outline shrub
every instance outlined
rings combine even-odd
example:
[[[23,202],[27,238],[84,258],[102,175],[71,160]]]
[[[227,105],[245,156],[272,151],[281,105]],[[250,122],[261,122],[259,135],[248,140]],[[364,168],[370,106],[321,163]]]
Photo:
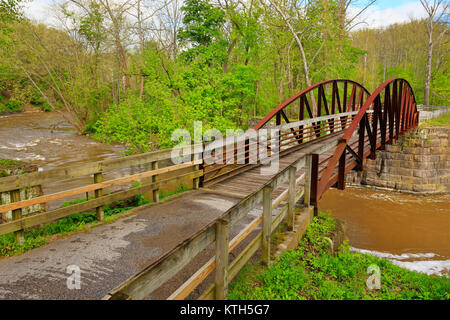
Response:
[[[24,103],[23,102],[12,98],[13,99],[11,99],[5,103],[5,108],[6,106],[7,111],[12,112],[17,112],[22,110],[23,108]]]

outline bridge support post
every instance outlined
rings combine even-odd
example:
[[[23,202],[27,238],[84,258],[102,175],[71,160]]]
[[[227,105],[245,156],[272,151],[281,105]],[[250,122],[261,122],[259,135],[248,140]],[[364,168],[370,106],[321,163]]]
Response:
[[[228,291],[228,271],[229,237],[229,220],[225,219],[221,219],[216,224],[216,256],[215,260],[216,264],[215,283],[215,300],[222,300],[226,299]]]
[[[266,265],[270,265],[270,251],[271,235],[272,213],[272,193],[273,191],[272,187],[265,187],[263,190],[263,210],[262,233],[262,263]]]
[[[296,185],[296,168],[297,167],[293,166],[289,168],[289,179],[288,200],[288,214],[287,218],[288,228],[291,232],[292,231],[294,230],[295,218],[295,207]]]
[[[364,146],[365,148],[365,133],[366,127],[367,115],[365,114],[362,118],[359,125],[359,131],[358,150],[358,156],[360,160],[359,166],[359,170],[363,171]],[[376,131],[373,132],[375,132],[374,134],[376,135]]]
[[[346,155],[347,150],[344,150],[339,160],[338,175],[338,189],[340,190],[344,190],[345,188],[345,173]]]
[[[96,207],[96,217],[97,221],[103,221],[104,219],[104,210],[103,206],[98,206],[100,207]],[[99,183],[103,182],[103,174],[101,173],[95,173],[94,176],[94,183]],[[98,189],[94,191],[95,198],[98,198],[103,196],[103,189]]]
[[[159,202],[159,187],[158,189],[154,189],[152,192],[152,199],[155,203]],[[157,170],[158,168],[158,163],[157,161],[153,161],[151,164],[152,170]],[[152,178],[152,183],[156,183],[158,178],[157,179],[157,175],[153,175]]]
[[[317,154],[312,154],[311,157],[311,171],[310,198],[310,202],[314,207],[314,216],[318,216],[318,197],[319,199],[318,190],[318,175],[319,159],[319,155]]]
[[[24,241],[24,230],[22,229],[15,232],[14,233],[16,241],[17,244],[23,245]],[[10,192],[11,199],[11,203],[21,201],[20,193],[20,189],[17,189]],[[17,220],[22,218],[22,209],[14,209],[16,210],[12,210],[12,220]]]
[[[303,204],[306,206],[310,206],[311,202],[311,175],[312,161],[312,157],[311,153],[306,155],[305,168],[305,178],[304,193],[304,197]]]

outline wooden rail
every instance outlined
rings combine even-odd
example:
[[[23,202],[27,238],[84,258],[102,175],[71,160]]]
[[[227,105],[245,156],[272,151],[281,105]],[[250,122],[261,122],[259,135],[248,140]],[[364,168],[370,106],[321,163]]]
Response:
[[[309,205],[312,195],[316,193],[311,182],[311,171],[318,165],[317,158],[309,154],[298,159],[271,179],[259,189],[232,207],[218,218],[162,256],[156,261],[108,293],[104,298],[105,300],[126,299],[144,299],[179,272],[201,252],[215,242],[216,254],[168,298],[171,299],[184,299],[209,275],[216,269],[214,284],[200,297],[222,299],[226,297],[228,284],[255,252],[258,248],[263,247],[262,262],[270,264],[270,245],[271,235],[280,225],[284,218],[287,218],[289,228],[293,228],[293,223],[295,216],[294,205],[304,196],[304,203]],[[229,229],[252,210],[262,203],[263,214],[252,222],[229,242]],[[262,223],[262,229],[244,250],[229,265],[228,260],[229,253],[245,240]],[[321,153],[336,147],[336,142],[307,148],[308,152]],[[272,200],[272,191],[279,188],[287,181],[289,186],[278,198]],[[276,216],[272,218],[272,211],[281,205],[286,198],[288,203],[280,208]],[[308,164],[303,175],[296,179],[295,173],[305,167]],[[300,185],[305,180],[305,186]]]
[[[198,179],[203,176],[203,171],[198,167],[202,163],[201,154],[197,150],[195,145],[185,147],[170,149],[102,161],[93,162],[80,165],[52,169],[50,170],[6,177],[0,179],[0,192],[10,192],[12,196],[9,204],[0,205],[0,213],[12,211],[12,221],[0,224],[0,235],[15,232],[17,241],[22,244],[24,229],[39,225],[48,223],[67,216],[95,208],[97,215],[97,220],[104,220],[103,206],[119,200],[124,200],[143,193],[153,191],[153,201],[158,202],[159,189],[175,180],[181,181],[192,180],[194,188],[198,188]],[[55,193],[24,200],[20,200],[20,188],[28,187],[61,181],[87,176],[94,176],[91,184]],[[87,193],[94,192],[95,198],[87,201],[29,216],[22,216],[22,209],[33,205],[46,203],[71,196]],[[149,164],[150,170],[110,180],[104,181],[104,173],[116,170]],[[105,188],[124,184],[150,177],[152,183],[145,183],[137,187],[105,195]],[[190,162],[170,166],[172,155],[180,153],[181,151],[185,157],[190,157]],[[164,179],[156,179],[170,173],[175,175]]]

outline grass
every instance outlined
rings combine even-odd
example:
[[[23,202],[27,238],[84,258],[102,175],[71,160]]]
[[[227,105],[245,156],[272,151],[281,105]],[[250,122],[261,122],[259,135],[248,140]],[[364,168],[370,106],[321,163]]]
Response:
[[[328,243],[325,237],[331,237],[336,226],[336,221],[328,216],[321,215],[313,220],[301,241],[297,250],[291,250],[286,252],[268,268],[257,263],[251,264],[242,269],[235,281],[230,286],[228,299],[233,300],[273,300],[365,300],[450,299],[450,279],[446,277],[429,276],[423,273],[413,272],[394,265],[388,260],[351,251],[347,244],[343,245],[337,255],[330,255],[328,249]],[[377,290],[369,290],[366,284],[369,275],[366,269],[371,265],[379,266],[381,273],[381,288]]]
[[[420,127],[450,127],[450,113],[447,113],[437,118],[428,120],[420,124]]]
[[[0,178],[10,176],[11,174],[12,169],[14,170],[14,174],[24,174],[32,171],[32,166],[20,161],[4,158],[0,158]]]
[[[10,159],[0,158],[0,167],[18,166],[20,166],[24,164],[23,162],[15,160]]]
[[[96,212],[87,212],[85,213],[73,214],[67,217],[46,225],[41,228],[33,228],[25,229],[24,234],[24,242],[22,246],[15,242],[15,234],[0,235],[0,256],[11,256],[23,253],[34,248],[39,247],[53,240],[79,232],[88,231],[93,227],[97,225],[96,216]],[[151,202],[145,199],[143,195],[138,195],[127,201],[117,201],[111,205],[104,205],[104,222],[107,223],[113,222],[119,218],[118,214]],[[160,191],[160,200],[165,198],[189,190],[182,183],[175,191],[167,192]],[[63,203],[61,207],[66,207],[75,204],[88,201],[84,198]],[[139,186],[136,183],[133,187]]]

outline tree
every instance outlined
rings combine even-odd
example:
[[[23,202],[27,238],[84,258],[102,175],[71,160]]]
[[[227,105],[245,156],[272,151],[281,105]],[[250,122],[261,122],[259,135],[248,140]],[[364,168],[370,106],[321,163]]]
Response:
[[[0,0],[0,45],[5,45],[6,43],[5,36],[11,33],[12,29],[11,28],[11,24],[16,21],[17,21],[21,18],[20,5],[22,0]]]
[[[316,52],[311,62],[308,62],[304,47],[301,40],[306,32],[315,27],[315,26],[308,25],[299,31],[295,30],[293,25],[290,21],[299,19],[299,17],[293,18],[295,17],[289,17],[287,12],[278,4],[273,0],[269,0],[270,5],[281,17],[296,43],[301,54],[303,66],[303,71],[305,80],[308,87],[310,87],[312,84],[310,77],[310,65],[317,55],[322,48],[322,44]],[[315,116],[317,113],[317,105],[313,94],[311,91],[310,96],[312,107],[312,111]],[[295,8],[294,12],[298,14],[298,10],[299,9]]]
[[[427,20],[427,34],[428,38],[427,59],[424,100],[424,105],[430,105],[430,93],[432,73],[432,69],[433,49],[434,45],[433,38],[433,32],[436,25],[442,24],[444,25],[444,29],[439,37],[442,37],[448,30],[448,13],[449,3],[444,0],[420,0],[421,3],[428,15]]]

